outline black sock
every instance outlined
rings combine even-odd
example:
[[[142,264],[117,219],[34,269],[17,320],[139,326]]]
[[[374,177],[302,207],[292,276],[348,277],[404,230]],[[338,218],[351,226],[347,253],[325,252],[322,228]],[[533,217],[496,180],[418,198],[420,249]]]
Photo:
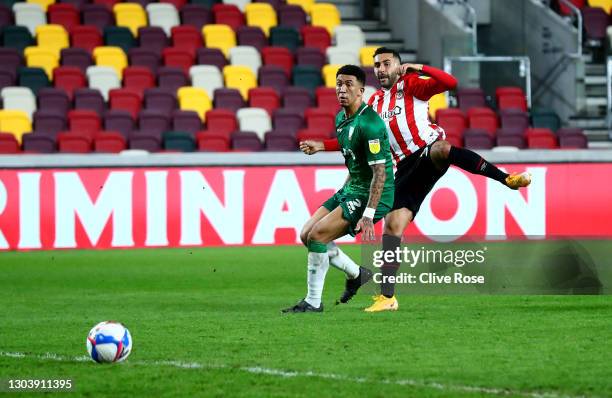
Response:
[[[485,176],[498,181],[505,185],[505,180],[508,174],[502,171],[492,164],[483,159],[480,155],[468,149],[451,146],[448,157],[449,163],[458,167],[471,173]]]
[[[381,272],[383,277],[383,281],[381,284],[381,294],[388,298],[394,297],[394,290],[395,284],[388,282],[386,277],[392,276],[396,276],[397,272],[399,268],[399,262],[395,261],[389,263],[385,263],[381,268]],[[382,238],[382,248],[384,252],[391,251],[395,253],[397,248],[399,248],[401,243],[401,238],[391,235],[384,234]]]

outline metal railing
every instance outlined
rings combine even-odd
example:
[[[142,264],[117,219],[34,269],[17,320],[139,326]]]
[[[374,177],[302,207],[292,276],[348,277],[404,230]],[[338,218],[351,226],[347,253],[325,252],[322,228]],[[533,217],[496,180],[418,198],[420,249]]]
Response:
[[[606,85],[607,97],[606,116],[607,126],[609,137],[612,140],[612,56],[608,56],[606,64]]]
[[[582,45],[583,37],[582,39],[583,31],[583,20],[582,15],[580,9],[575,6],[571,1],[567,0],[558,0],[564,5],[568,7],[576,17],[577,23],[577,31],[578,35],[577,42],[577,52],[572,54],[567,55],[573,57],[581,58],[583,53]]]
[[[531,69],[530,58],[526,56],[462,56],[458,57],[444,57],[444,71],[452,75],[452,66],[454,62],[474,63],[495,62],[514,62],[518,63],[518,75],[525,79],[525,90],[528,106],[530,109],[532,104],[531,99],[532,92],[531,85]]]
[[[471,33],[472,49],[472,53],[474,56],[478,55],[477,34],[477,15],[475,10],[473,6],[469,4],[467,0],[437,0],[442,9],[446,5],[457,4],[463,6],[466,11],[466,13],[470,15],[471,29]]]

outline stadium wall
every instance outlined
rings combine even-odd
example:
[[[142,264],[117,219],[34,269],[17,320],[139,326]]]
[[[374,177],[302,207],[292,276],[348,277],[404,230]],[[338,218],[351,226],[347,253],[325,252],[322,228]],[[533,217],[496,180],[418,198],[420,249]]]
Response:
[[[102,155],[77,166],[76,161],[54,156],[38,156],[2,157],[0,165],[0,250],[102,249],[115,248],[177,247],[298,244],[299,231],[306,220],[345,180],[346,171],[338,154],[330,153],[312,157],[295,154],[225,154],[222,166],[218,154],[196,154],[184,156],[165,154],[138,157]],[[466,238],[479,240],[517,238],[536,239],[562,237],[612,237],[612,189],[600,179],[612,173],[612,151],[540,151],[524,151],[513,153],[483,152],[484,155],[499,163],[508,171],[530,171],[533,176],[532,186],[519,192],[508,190],[499,183],[452,168],[436,186],[423,205],[408,236],[440,240]],[[355,242],[354,238],[346,237],[342,241]],[[16,163],[17,158],[22,159],[20,167]]]

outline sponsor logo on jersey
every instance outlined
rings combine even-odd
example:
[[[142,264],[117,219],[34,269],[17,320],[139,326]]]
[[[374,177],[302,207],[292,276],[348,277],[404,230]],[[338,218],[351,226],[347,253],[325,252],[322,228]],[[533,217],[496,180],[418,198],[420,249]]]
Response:
[[[354,200],[346,202],[346,205],[350,213],[352,214],[356,209],[361,207],[361,201],[358,199],[354,199]]]
[[[385,111],[380,114],[380,117],[385,120],[390,120],[395,117],[401,114],[402,112],[402,108],[398,106],[396,106],[393,110],[389,111]]]
[[[379,139],[373,139],[375,140],[370,140],[368,141],[369,149],[372,154],[376,154],[380,152],[381,147]]]

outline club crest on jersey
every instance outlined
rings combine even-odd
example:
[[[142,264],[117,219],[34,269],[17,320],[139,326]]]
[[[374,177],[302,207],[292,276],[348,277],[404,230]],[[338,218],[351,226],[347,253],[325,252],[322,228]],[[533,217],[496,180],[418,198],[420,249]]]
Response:
[[[404,95],[403,91],[397,91],[396,96],[397,99],[400,100],[402,99]]]
[[[372,154],[376,154],[379,153],[381,148],[379,139],[373,139],[375,140],[370,140],[368,141],[369,147],[369,149]]]

